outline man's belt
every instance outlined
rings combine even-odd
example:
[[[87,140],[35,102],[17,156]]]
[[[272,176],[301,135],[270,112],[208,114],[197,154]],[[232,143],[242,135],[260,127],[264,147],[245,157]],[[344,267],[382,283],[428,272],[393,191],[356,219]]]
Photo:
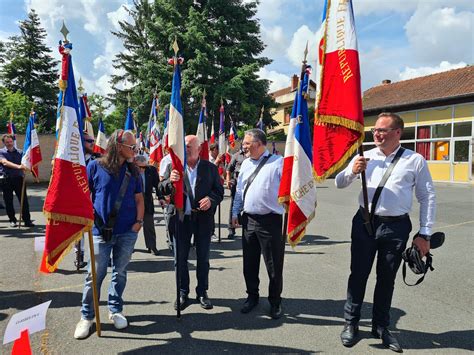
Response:
[[[374,215],[373,217],[379,221],[386,222],[392,222],[404,219],[409,217],[408,213],[404,213],[406,214],[395,216],[388,216]],[[363,207],[360,207],[360,212],[363,214],[365,210],[364,209]]]

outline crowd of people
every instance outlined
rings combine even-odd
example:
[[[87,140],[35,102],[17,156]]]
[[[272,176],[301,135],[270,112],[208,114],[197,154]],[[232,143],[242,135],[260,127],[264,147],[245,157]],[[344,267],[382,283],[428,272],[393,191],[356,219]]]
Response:
[[[243,275],[247,297],[241,308],[242,313],[250,313],[260,300],[259,279],[260,260],[262,255],[269,278],[268,297],[271,318],[278,319],[283,316],[282,300],[285,241],[282,229],[285,209],[278,202],[278,193],[283,167],[283,157],[269,152],[265,133],[259,129],[250,129],[245,134],[240,148],[226,165],[215,144],[210,146],[209,161],[200,159],[201,147],[198,137],[191,135],[185,137],[187,164],[183,173],[174,168],[169,154],[164,157],[158,167],[148,165],[148,158],[138,152],[135,136],[131,131],[117,130],[110,136],[105,156],[92,154],[93,138],[85,135],[84,140],[88,179],[95,216],[93,234],[98,291],[110,267],[111,277],[108,293],[109,318],[117,330],[125,328],[129,324],[123,313],[123,294],[127,280],[127,270],[139,232],[143,227],[145,243],[148,252],[158,255],[154,219],[155,205],[161,205],[166,215],[168,242],[175,255],[175,264],[179,271],[179,295],[174,304],[175,309],[184,310],[190,303],[190,282],[188,259],[191,246],[195,247],[197,259],[195,298],[204,310],[214,308],[209,293],[210,247],[215,228],[214,215],[224,196],[224,185],[230,190],[231,204],[228,223],[229,239],[236,238],[236,228],[242,227]],[[395,279],[412,227],[409,215],[414,192],[420,206],[420,230],[413,243],[423,257],[429,252],[436,207],[433,183],[425,159],[419,154],[400,146],[400,140],[404,127],[403,119],[392,113],[381,113],[372,130],[376,147],[366,152],[364,157],[357,156],[334,178],[337,189],[347,187],[365,172],[368,189],[369,211],[364,210],[362,191],[359,197],[359,206],[352,222],[351,241],[351,265],[344,311],[345,324],[341,334],[341,343],[349,348],[357,343],[359,320],[367,283],[375,258],[377,278],[374,295],[372,326],[372,334],[393,351],[401,352],[402,348],[390,330],[390,311]],[[14,147],[12,136],[6,134],[2,138],[5,147],[0,150],[0,175],[6,209],[12,228],[17,223],[13,207],[13,191],[20,199],[24,173],[21,163],[21,152]],[[73,335],[77,340],[89,337],[94,320],[91,266],[84,261],[83,243],[77,243],[75,264],[78,269],[89,265],[83,291],[81,317]],[[177,196],[174,183],[182,179],[184,183],[184,210],[177,214],[174,202]],[[25,192],[22,214],[27,228],[32,226]]]

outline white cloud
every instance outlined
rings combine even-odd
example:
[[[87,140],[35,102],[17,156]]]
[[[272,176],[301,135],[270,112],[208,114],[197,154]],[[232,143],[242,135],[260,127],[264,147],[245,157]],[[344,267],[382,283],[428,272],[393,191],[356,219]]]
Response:
[[[261,68],[257,74],[262,79],[266,79],[270,81],[270,90],[268,91],[272,92],[289,86],[290,84],[290,77],[284,74],[280,73],[276,71],[269,70],[265,68]]]
[[[316,63],[317,55],[317,34],[319,30],[313,32],[305,25],[303,25],[294,33],[290,44],[287,50],[287,56],[291,62],[293,64],[298,67],[301,65],[303,59],[306,43],[308,43],[308,63],[315,67]]]
[[[441,7],[455,7],[461,9],[472,9],[472,0],[394,0],[390,1],[386,0],[358,0],[353,2],[353,7],[356,16],[359,16],[389,13],[410,13],[420,7],[425,7],[432,10]]]
[[[407,37],[415,56],[426,63],[435,64],[442,60],[453,62],[464,61],[473,63],[473,53],[474,44],[473,35],[473,22],[474,12],[463,11],[458,12],[453,8],[440,8],[433,11],[427,7],[420,7],[415,12],[405,26]]]
[[[261,25],[261,32],[262,40],[266,47],[262,55],[271,58],[277,58],[282,56],[285,52],[285,50],[288,46],[288,41],[284,34],[283,29],[281,26],[268,27]]]
[[[422,67],[416,68],[406,67],[399,75],[400,80],[406,80],[418,77],[446,71],[459,68],[465,67],[467,64],[463,62],[455,63],[450,63],[446,61],[442,61],[438,66],[432,67]]]
[[[118,22],[127,20],[130,21],[131,19],[125,7],[126,6],[121,6],[115,11],[107,13],[107,17],[109,21],[114,27],[116,31],[121,29]]]
[[[257,9],[257,18],[261,19],[265,21],[274,21],[280,19],[282,15],[282,6],[285,2],[285,0],[260,0]],[[244,0],[243,3],[249,3],[255,0]]]

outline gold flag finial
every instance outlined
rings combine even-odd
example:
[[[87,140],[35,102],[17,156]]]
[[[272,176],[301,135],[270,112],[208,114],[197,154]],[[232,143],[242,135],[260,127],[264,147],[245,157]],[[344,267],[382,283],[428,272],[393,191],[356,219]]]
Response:
[[[68,43],[67,35],[69,34],[69,31],[65,25],[64,21],[63,19],[63,23],[60,31],[63,35],[64,37],[64,42],[67,43]]]
[[[303,63],[306,63],[307,62],[308,46],[308,41],[307,41],[304,53],[304,56]]]
[[[175,55],[176,58],[177,56],[177,55],[179,48],[177,41],[177,37],[176,36],[173,44],[173,47],[172,47],[174,51]]]
[[[79,86],[78,89],[81,94],[83,94],[84,90],[83,86],[83,82],[82,77],[81,77],[78,82]]]

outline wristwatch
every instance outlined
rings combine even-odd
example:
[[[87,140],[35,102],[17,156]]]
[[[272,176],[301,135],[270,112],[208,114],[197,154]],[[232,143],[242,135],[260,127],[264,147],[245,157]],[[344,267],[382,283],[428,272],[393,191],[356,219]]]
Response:
[[[431,239],[431,235],[422,234],[418,234],[418,237],[420,237],[425,240],[428,241],[432,240]]]
[[[144,222],[142,221],[144,220],[136,220],[135,224],[136,223],[137,223],[141,225],[142,227]]]

